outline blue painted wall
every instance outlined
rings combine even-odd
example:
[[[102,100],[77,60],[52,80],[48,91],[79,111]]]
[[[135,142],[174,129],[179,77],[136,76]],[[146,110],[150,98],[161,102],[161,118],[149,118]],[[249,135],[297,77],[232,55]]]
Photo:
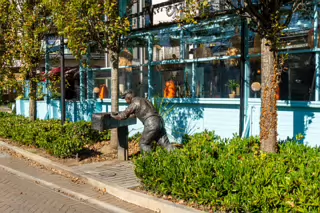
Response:
[[[302,142],[311,146],[320,146],[320,134],[319,130],[320,124],[320,102],[300,102],[296,101],[294,102],[278,101],[278,135],[279,139],[285,139],[289,137],[293,137],[299,134],[305,135]],[[259,135],[260,131],[259,128],[259,119],[261,110],[260,105],[260,101],[253,99],[249,101],[250,105],[249,106],[252,111],[251,120],[252,118],[252,123],[249,135]]]
[[[111,112],[111,99],[107,99],[102,101],[98,101],[88,100],[83,102],[75,101],[66,101],[66,119],[71,120],[69,121],[76,122],[81,120],[90,121],[93,113],[106,112]],[[37,101],[37,118],[42,119],[61,119],[61,105],[59,100],[51,100],[49,104],[44,101]],[[29,118],[29,100],[16,100],[16,112],[18,115],[22,115]],[[142,132],[143,128],[142,122],[138,121],[136,125],[129,127],[130,135],[132,135],[138,132]],[[125,101],[121,100],[120,102],[119,111],[124,110],[126,107]]]
[[[183,134],[192,134],[206,130],[214,130],[219,135],[227,138],[238,132],[239,128],[239,99],[170,99],[167,106],[171,113],[165,117],[166,127],[169,137],[171,141],[181,142]],[[279,139],[285,139],[288,137],[293,137],[298,134],[303,134],[305,137],[303,142],[312,146],[320,146],[319,136],[320,118],[320,103],[316,102],[292,102],[278,101],[278,129]],[[80,102],[67,102],[67,118],[75,122],[81,120],[90,121],[93,112],[111,112],[111,99],[106,99],[102,101],[86,101],[80,104]],[[249,99],[249,106],[247,118],[249,119],[247,136],[252,136],[259,135],[260,99]],[[60,119],[60,101],[54,100],[48,105],[43,101],[38,101],[38,118],[43,119]],[[29,102],[26,100],[16,100],[17,114],[23,115],[27,117],[29,114]],[[143,126],[139,121],[136,125],[130,126],[130,135],[143,131]],[[119,109],[124,110],[126,106],[125,102],[121,99]]]

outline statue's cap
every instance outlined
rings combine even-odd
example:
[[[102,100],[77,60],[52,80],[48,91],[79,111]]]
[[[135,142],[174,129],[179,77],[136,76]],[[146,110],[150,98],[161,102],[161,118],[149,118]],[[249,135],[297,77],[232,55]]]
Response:
[[[125,99],[126,95],[130,94],[133,95],[133,91],[131,90],[126,90],[125,92],[121,94],[121,98],[124,99]]]

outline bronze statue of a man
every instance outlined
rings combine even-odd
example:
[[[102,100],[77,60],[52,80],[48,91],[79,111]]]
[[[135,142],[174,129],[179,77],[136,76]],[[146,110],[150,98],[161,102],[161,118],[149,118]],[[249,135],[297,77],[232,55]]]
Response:
[[[170,143],[166,132],[164,122],[162,118],[158,113],[154,107],[151,102],[144,98],[138,97],[134,97],[133,93],[130,89],[122,95],[122,99],[125,99],[129,106],[123,111],[116,115],[111,112],[111,116],[115,119],[120,120],[124,120],[128,118],[132,115],[134,115],[144,124],[144,128],[140,142],[140,147],[142,152],[148,152],[152,151],[152,142],[155,141],[160,145],[165,148],[169,151],[173,150],[174,148]]]

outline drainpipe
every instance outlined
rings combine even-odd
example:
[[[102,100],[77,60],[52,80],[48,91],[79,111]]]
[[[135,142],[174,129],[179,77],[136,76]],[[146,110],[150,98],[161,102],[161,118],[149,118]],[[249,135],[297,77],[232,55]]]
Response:
[[[50,96],[48,86],[49,88],[49,80],[48,76],[50,68],[49,60],[50,62],[49,47],[48,49],[49,44],[48,39],[49,39],[47,35],[45,41],[46,42],[45,57],[45,70],[46,78],[45,87],[45,91],[46,95],[45,98],[47,109],[47,114],[45,118],[45,119],[49,119],[50,117],[49,113],[50,103]]]
[[[60,60],[61,66],[60,64],[61,70],[60,69],[61,83],[61,124],[63,125],[65,121],[66,116],[66,112],[65,93],[65,81],[64,68],[65,64],[64,59],[64,38],[65,37],[61,36],[60,43]]]
[[[80,68],[79,72],[80,78],[80,102],[84,102],[85,98],[85,69],[83,63],[82,59],[81,61],[80,59]]]
[[[91,69],[91,51],[89,46],[88,51],[88,52],[86,56],[87,62],[86,72],[87,74],[87,98],[88,100],[93,99],[93,88],[94,82],[93,73]]]
[[[243,132],[246,119],[247,110],[248,106],[249,90],[249,83],[250,77],[248,73],[249,73],[249,69],[248,63],[250,63],[250,61],[248,61],[248,34],[247,23],[244,17],[241,21],[241,56],[240,83],[240,98],[239,129],[239,136],[241,136]]]
[[[153,37],[150,33],[147,38],[148,38],[148,99],[152,98],[153,96],[154,87],[153,86],[153,78],[152,80],[153,75],[152,68],[153,68],[151,64],[153,60]]]
[[[319,97],[320,83],[320,79],[319,81],[320,73],[320,69],[319,67],[320,63],[319,56],[320,58],[319,52],[316,52],[315,55],[315,70],[316,74],[315,85],[315,101],[319,101],[320,95]],[[318,27],[319,23],[318,18],[318,4],[319,0],[314,0],[314,26],[313,24],[314,32],[314,50],[317,50],[319,41],[318,40]]]

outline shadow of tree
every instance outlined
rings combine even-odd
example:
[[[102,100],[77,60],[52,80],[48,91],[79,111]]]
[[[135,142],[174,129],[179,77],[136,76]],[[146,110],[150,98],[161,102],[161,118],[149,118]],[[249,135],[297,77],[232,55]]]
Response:
[[[315,117],[315,113],[316,111],[320,112],[320,109],[312,108],[310,106],[310,102],[299,102],[298,106],[288,101],[285,102],[290,105],[290,109],[285,109],[285,111],[291,111],[293,114],[293,137],[289,137],[288,136],[286,140],[280,140],[279,143],[285,143],[289,141],[296,141],[300,143],[306,143],[305,138],[310,125]],[[279,111],[283,111],[280,108]]]
[[[203,113],[204,109],[199,103],[199,99],[191,98],[181,98],[177,99],[165,99],[166,103],[167,103],[167,107],[172,109],[170,113],[165,118],[166,127],[170,140],[173,140],[179,143],[183,143],[183,139],[186,134],[190,135],[194,133],[198,129],[200,124],[197,121],[203,118]]]
[[[87,148],[83,148],[78,154],[79,161],[81,161],[89,158],[98,156],[102,155],[102,153],[98,151],[89,149]]]
[[[303,137],[301,140],[298,141],[301,143],[305,143],[305,140],[306,134],[310,125],[311,124],[313,119],[315,118],[314,110],[313,108],[311,112],[311,108],[309,107],[306,107],[306,108],[294,110],[294,116],[293,125],[294,123],[293,130],[293,135],[295,136],[302,133]],[[306,106],[309,104],[306,102],[302,104],[305,104]]]
[[[66,118],[71,121],[74,122],[80,121],[83,120],[87,121],[91,121],[92,117],[93,112],[94,114],[96,102],[93,100],[87,100],[82,102],[78,101],[67,101],[66,104]],[[61,109],[59,106],[59,110],[61,114]]]

